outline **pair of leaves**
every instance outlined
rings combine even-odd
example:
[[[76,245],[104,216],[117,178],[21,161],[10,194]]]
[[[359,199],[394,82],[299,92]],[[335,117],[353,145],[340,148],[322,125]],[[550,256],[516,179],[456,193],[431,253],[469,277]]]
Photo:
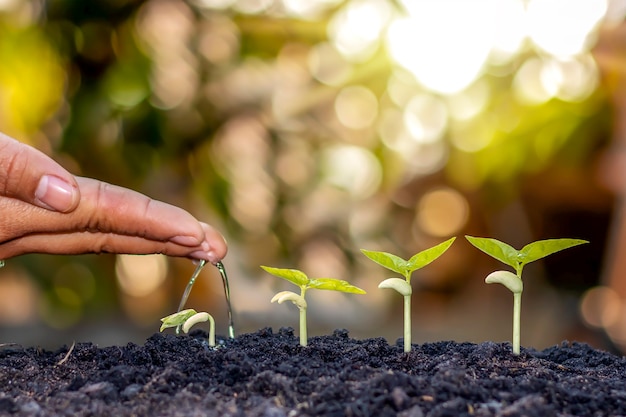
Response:
[[[403,275],[408,283],[412,272],[424,267],[432,262],[442,255],[452,244],[457,238],[453,237],[433,247],[420,252],[410,258],[408,261],[400,257],[386,252],[370,251],[361,248],[361,252],[371,260],[392,271]]]
[[[306,274],[299,270],[295,269],[284,269],[265,266],[261,266],[265,271],[275,276],[286,280],[304,289],[312,289],[329,290],[347,293],[365,294],[365,291],[343,280],[331,278],[322,278],[310,279]]]
[[[503,242],[492,238],[485,238],[466,236],[466,239],[475,247],[501,262],[514,268],[518,275],[521,275],[521,271],[526,264],[543,258],[551,254],[576,246],[590,242],[585,240],[564,238],[558,239],[551,239],[536,241],[526,245],[520,251]]]

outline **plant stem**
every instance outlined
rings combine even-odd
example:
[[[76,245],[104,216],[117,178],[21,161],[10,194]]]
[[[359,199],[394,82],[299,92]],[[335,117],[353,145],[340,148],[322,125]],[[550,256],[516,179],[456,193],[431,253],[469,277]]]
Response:
[[[521,310],[521,300],[522,292],[517,292],[513,294],[514,298],[513,317],[513,339],[512,343],[513,347],[513,354],[518,355],[520,354],[520,332]]]
[[[410,294],[403,297],[404,299],[404,352],[411,352],[411,296]]]
[[[298,305],[299,311],[300,345],[303,346],[307,346],[308,341],[307,334],[306,310],[306,303],[307,302],[303,301],[303,306]],[[301,294],[302,300],[305,300],[305,296],[307,288],[305,284],[301,288]]]
[[[208,337],[209,346],[213,347],[216,345],[215,328],[215,323],[214,319],[210,314],[209,316],[210,327],[209,330],[209,339]]]
[[[300,307],[299,312],[300,342],[301,346],[307,346],[307,332],[306,313],[306,309]]]

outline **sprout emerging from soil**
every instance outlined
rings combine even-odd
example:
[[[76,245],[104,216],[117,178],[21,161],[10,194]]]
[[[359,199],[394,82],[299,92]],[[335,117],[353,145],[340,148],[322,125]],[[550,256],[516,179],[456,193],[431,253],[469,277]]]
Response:
[[[299,311],[299,320],[300,342],[302,346],[307,346],[307,328],[306,317],[307,303],[305,299],[305,294],[308,289],[316,289],[337,291],[346,293],[365,294],[364,290],[350,284],[346,281],[332,278],[322,278],[310,279],[304,272],[294,269],[282,269],[265,266],[261,266],[265,271],[275,276],[286,280],[300,287],[300,295],[290,291],[282,291],[276,294],[271,300],[272,303],[277,302],[280,304],[286,301],[290,301],[298,307]]]
[[[184,333],[189,333],[191,327],[196,324],[208,321],[210,326],[208,340],[209,346],[213,347],[216,345],[215,334],[215,322],[212,316],[205,312],[197,312],[193,309],[185,309],[167,316],[161,319],[162,324],[160,328],[161,333],[166,328],[181,326]]]
[[[393,289],[402,295],[404,299],[404,352],[410,352],[411,348],[411,303],[412,287],[410,282],[412,273],[417,270],[429,264],[442,255],[452,244],[457,238],[453,237],[435,246],[418,253],[410,258],[408,261],[389,253],[361,249],[363,254],[373,261],[386,268],[392,271],[403,275],[404,279],[396,278],[390,278],[383,281],[379,284],[379,288],[388,288]]]
[[[511,267],[515,270],[515,274],[508,271],[496,271],[488,275],[485,280],[486,283],[500,283],[509,289],[513,294],[514,299],[513,316],[513,334],[512,347],[514,355],[520,355],[520,337],[521,297],[523,290],[522,271],[524,266],[529,263],[543,258],[553,253],[589,242],[585,240],[575,239],[550,239],[537,241],[524,246],[521,250],[517,250],[507,244],[492,238],[485,238],[466,236],[467,240],[474,246],[492,257]]]

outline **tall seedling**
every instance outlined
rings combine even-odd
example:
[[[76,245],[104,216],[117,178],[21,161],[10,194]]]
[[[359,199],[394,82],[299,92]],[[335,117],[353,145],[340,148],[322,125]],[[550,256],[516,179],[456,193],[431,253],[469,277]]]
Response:
[[[411,303],[412,287],[410,282],[412,273],[417,270],[431,263],[445,252],[452,244],[456,238],[454,237],[442,243],[418,253],[410,258],[409,260],[405,260],[395,255],[384,252],[372,251],[361,249],[361,252],[371,260],[392,271],[402,275],[405,279],[395,278],[390,278],[383,281],[379,284],[379,288],[388,288],[393,289],[402,295],[404,299],[404,351],[408,353],[411,349]]]
[[[511,267],[515,270],[515,274],[509,271],[502,270],[491,273],[485,279],[485,283],[500,283],[509,289],[513,294],[514,299],[513,322],[513,336],[512,347],[514,355],[519,355],[520,351],[521,298],[523,290],[522,271],[524,266],[529,263],[543,258],[553,253],[589,242],[585,240],[564,238],[560,239],[550,239],[537,241],[524,246],[521,250],[517,250],[507,244],[496,239],[466,236],[467,240],[474,246],[494,258]]]

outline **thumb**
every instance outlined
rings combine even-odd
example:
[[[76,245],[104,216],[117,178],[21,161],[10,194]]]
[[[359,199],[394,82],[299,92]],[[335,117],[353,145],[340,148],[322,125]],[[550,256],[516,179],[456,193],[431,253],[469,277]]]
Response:
[[[80,194],[78,186],[74,177],[57,163],[40,151],[0,133],[0,196],[15,198],[49,210],[61,212],[69,212],[75,209],[80,199]]]

